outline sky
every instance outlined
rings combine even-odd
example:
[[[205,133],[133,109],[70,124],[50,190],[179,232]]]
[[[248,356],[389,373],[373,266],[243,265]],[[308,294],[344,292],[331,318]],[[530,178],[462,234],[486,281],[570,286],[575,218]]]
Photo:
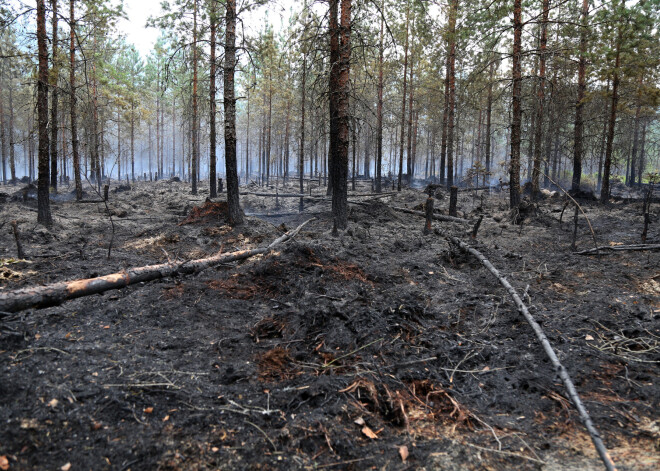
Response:
[[[124,8],[128,18],[120,21],[118,25],[118,29],[120,33],[125,35],[128,42],[134,44],[143,57],[146,57],[152,49],[159,35],[158,29],[152,28],[146,28],[147,19],[151,16],[156,16],[161,12],[159,0],[125,0],[124,4]]]
[[[119,32],[126,36],[127,42],[134,44],[143,57],[147,56],[152,49],[159,35],[159,30],[155,28],[146,28],[147,19],[151,16],[158,17],[161,12],[161,0],[124,0],[124,9],[128,18],[120,21],[117,26]],[[245,26],[260,27],[266,14],[266,9],[269,10],[269,20],[276,30],[285,22],[284,16],[288,14],[292,7],[298,4],[298,0],[275,0],[266,8],[261,8],[248,14],[249,18],[244,19]]]

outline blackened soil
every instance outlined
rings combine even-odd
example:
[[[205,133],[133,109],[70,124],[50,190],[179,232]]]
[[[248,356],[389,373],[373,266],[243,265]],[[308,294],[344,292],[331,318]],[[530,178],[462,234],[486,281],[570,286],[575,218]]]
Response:
[[[184,183],[162,181],[111,194],[109,207],[115,234],[104,204],[54,201],[55,226],[49,230],[36,225],[35,202],[1,202],[0,265],[2,290],[98,275],[173,259],[190,259],[264,245],[311,216],[317,216],[295,239],[266,255],[210,269],[196,275],[158,281],[80,299],[56,307],[0,317],[0,457],[6,457],[10,469],[186,469],[600,469],[600,463],[563,388],[533,334],[496,280],[475,260],[458,251],[437,234],[422,235],[423,219],[390,208],[423,204],[426,195],[413,189],[381,198],[350,196],[367,206],[351,206],[349,230],[332,238],[328,199],[307,199],[304,214],[297,213],[298,201],[246,196],[241,201],[249,216],[244,227],[226,227],[220,214],[192,210],[203,205],[206,194],[193,197]],[[558,223],[564,200],[550,198],[526,213],[522,226],[512,224],[504,195],[460,195],[459,208],[467,218],[485,216],[475,245],[503,272],[523,296],[573,378],[619,469],[650,470],[659,467],[660,257],[657,252],[620,252],[597,257],[572,254],[572,210]],[[608,207],[583,203],[600,245],[638,243],[643,223],[640,203],[618,202]],[[28,261],[17,260],[8,220],[17,219]],[[435,222],[436,227],[469,241],[470,226]],[[583,217],[578,228],[577,249],[591,248],[592,236]],[[659,206],[654,207],[648,242],[660,242]]]

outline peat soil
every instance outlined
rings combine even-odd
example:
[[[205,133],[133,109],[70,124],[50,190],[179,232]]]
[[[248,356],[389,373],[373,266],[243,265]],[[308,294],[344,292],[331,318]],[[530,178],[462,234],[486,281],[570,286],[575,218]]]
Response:
[[[352,195],[348,230],[332,237],[329,199],[316,187],[299,214],[299,198],[242,197],[247,223],[235,229],[225,225],[223,204],[203,204],[208,192],[193,196],[185,183],[163,181],[112,188],[108,203],[76,202],[63,189],[51,204],[55,222],[50,230],[36,224],[36,201],[22,201],[19,187],[2,187],[0,202],[0,291],[105,274],[133,267],[263,246],[310,217],[315,217],[295,239],[264,255],[175,278],[168,278],[70,301],[60,306],[0,315],[0,469],[124,470],[233,469],[447,469],[598,469],[602,467],[570,401],[532,332],[503,289],[478,261],[450,246],[438,231],[423,235],[424,219],[391,208],[421,208],[427,195],[413,188],[375,198],[363,182]],[[521,294],[565,364],[620,470],[651,470],[660,468],[660,256],[658,252],[609,252],[600,256],[576,255],[571,249],[573,211],[569,206],[560,225],[563,197],[547,198],[522,215],[522,225],[512,223],[505,193],[461,192],[458,213],[471,221],[468,225],[434,221],[434,227],[464,239],[484,253]],[[605,207],[586,200],[581,202],[600,246],[639,243],[643,225],[640,201],[616,201]],[[586,219],[580,214],[576,245],[579,250],[594,246]],[[647,242],[660,243],[660,205],[654,204]],[[10,220],[17,221],[26,260],[18,260]],[[445,212],[449,198],[439,191],[435,210]],[[476,241],[468,236],[477,217],[484,217]],[[244,191],[274,193],[276,189],[250,186]],[[277,192],[296,193],[293,184]]]

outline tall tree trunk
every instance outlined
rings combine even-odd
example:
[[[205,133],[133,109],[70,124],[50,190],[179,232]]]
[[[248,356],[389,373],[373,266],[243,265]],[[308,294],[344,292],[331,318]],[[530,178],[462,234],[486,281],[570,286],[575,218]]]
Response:
[[[349,104],[350,82],[350,68],[351,46],[350,36],[351,32],[351,0],[341,0],[341,18],[339,30],[340,34],[339,63],[339,73],[337,79],[337,90],[332,94],[338,99],[336,103],[338,128],[337,153],[334,159],[334,168],[332,202],[332,211],[335,229],[344,230],[348,224],[348,204],[347,200],[348,192],[347,184],[348,168],[349,134],[350,111]]]
[[[338,138],[339,129],[337,105],[339,100],[338,96],[339,90],[340,58],[339,5],[339,0],[329,0],[329,30],[330,50],[329,54],[330,58],[329,87],[329,141],[327,159],[324,163],[330,170],[330,181],[326,193],[331,194],[334,189],[332,180],[334,177],[335,158],[338,152]],[[323,175],[328,175],[326,170]]]
[[[580,188],[582,170],[583,150],[583,133],[584,127],[583,116],[583,112],[586,89],[586,62],[588,26],[589,0],[582,0],[581,22],[580,37],[580,53],[578,67],[578,92],[576,104],[576,110],[574,130],[574,147],[573,166],[572,191],[577,192]]]
[[[620,25],[618,35],[616,46],[615,64],[613,73],[612,86],[612,95],[606,149],[600,199],[602,203],[608,202],[610,195],[610,177],[613,149],[613,144],[615,131],[618,100],[618,89],[620,81],[619,75],[620,59],[620,49],[622,38],[622,30]]]
[[[15,150],[15,144],[14,140],[15,136],[14,127],[14,120],[13,97],[13,76],[10,76],[11,83],[9,89],[9,116],[8,129],[9,151],[9,160],[11,181],[14,182],[16,181],[16,173]]]
[[[172,101],[172,177],[176,176],[176,98],[173,92]]]
[[[191,172],[192,192],[193,196],[197,194],[197,188],[198,178],[197,169],[199,156],[198,151],[198,144],[199,134],[198,129],[199,125],[198,116],[198,67],[197,26],[198,0],[194,0],[193,25],[193,85],[192,108],[192,157]]]
[[[249,165],[250,163],[250,154],[249,150],[250,138],[250,88],[248,85],[247,90],[247,98],[246,102],[247,106],[247,124],[246,129],[245,152],[245,180],[246,184],[249,183],[250,171]]]
[[[46,15],[45,0],[37,0],[37,18],[38,68],[37,101],[39,146],[38,155],[38,223],[48,226],[52,225],[49,196],[49,147],[48,124],[48,57],[46,23]]]
[[[234,225],[240,225],[243,221],[243,214],[240,207],[239,198],[239,186],[237,168],[236,144],[237,140],[236,131],[236,104],[234,80],[236,61],[236,48],[235,44],[237,15],[236,10],[236,0],[226,0],[226,28],[225,51],[224,84],[225,152],[225,158],[227,189],[227,198],[229,213],[229,224]]]
[[[458,0],[452,0],[450,5],[449,20],[449,25],[448,78],[449,96],[448,94],[447,133],[447,186],[450,187],[454,185],[454,174],[453,169],[454,161],[453,157],[454,139],[454,121],[455,99],[455,68],[456,46],[456,26],[458,7]]]
[[[4,184],[7,184],[7,157],[8,151],[5,120],[4,119],[5,114],[4,110],[3,97],[3,92],[4,91],[0,90],[0,148],[2,167],[2,179]],[[3,89],[5,84],[0,83]]]
[[[640,74],[638,86],[637,97],[638,101],[635,114],[634,122],[633,143],[630,161],[630,173],[629,186],[635,186],[637,169],[637,157],[639,146],[639,130],[641,107],[641,99],[643,79],[643,74]]]
[[[609,116],[608,103],[609,102],[605,101],[605,109],[603,115],[603,128],[601,142],[600,146],[598,166],[597,183],[597,192],[600,192],[602,184],[602,175],[603,163],[606,146]],[[609,96],[610,85],[610,81],[608,77],[605,97]]]
[[[410,69],[409,82],[409,106],[407,128],[408,126],[407,135],[407,147],[406,151],[407,155],[407,172],[409,185],[412,185],[413,173],[414,172],[413,165],[412,144],[413,122],[414,111],[413,107],[414,93],[414,84],[413,80],[414,72],[414,54],[412,48],[411,48],[409,60]],[[414,34],[415,19],[413,18],[411,30],[412,40],[413,45],[415,40]]]
[[[537,106],[534,153],[534,158],[532,176],[532,198],[537,199],[539,192],[539,185],[541,161],[541,150],[543,134],[543,122],[545,94],[545,79],[546,57],[547,33],[547,27],[550,4],[550,0],[543,0],[543,6],[540,45],[539,78],[537,97]]]
[[[272,138],[272,116],[273,100],[272,71],[274,66],[271,58],[269,70],[269,81],[268,100],[267,133],[267,140],[265,148],[265,159],[266,181],[266,186],[268,187],[270,178],[271,162]]]
[[[135,105],[134,98],[131,98],[131,109],[130,132],[130,150],[131,172],[131,181],[135,182],[135,162],[134,155],[135,133]]]
[[[490,174],[491,170],[491,163],[492,159],[491,152],[491,137],[492,133],[491,126],[492,106],[493,100],[493,83],[494,67],[495,63],[493,58],[490,66],[488,87],[487,102],[486,124],[485,161],[486,174]]]
[[[70,111],[71,133],[74,177],[76,193],[76,200],[82,200],[82,184],[80,168],[79,143],[77,133],[77,106],[75,80],[75,31],[76,25],[75,14],[75,0],[69,0],[69,7],[70,19],[69,23],[70,31],[70,71],[69,75],[70,87]]]
[[[117,113],[117,171],[118,179],[121,183],[121,118],[120,109],[118,106]]]
[[[383,140],[383,70],[384,48],[384,19],[383,17],[384,13],[383,8],[384,4],[384,0],[381,3],[381,22],[380,27],[379,50],[378,94],[377,109],[377,140],[375,178],[375,189],[376,193],[382,193],[382,162]]]
[[[640,158],[638,168],[638,177],[637,181],[639,186],[641,186],[643,182],[643,172],[645,168],[646,164],[645,159],[645,152],[646,136],[647,122],[645,119],[642,125],[642,133],[640,147]]]
[[[58,162],[58,74],[58,66],[57,62],[58,46],[58,0],[51,0],[52,20],[52,59],[51,82],[51,115],[50,124],[51,128],[50,149],[50,186],[57,192]]]
[[[300,139],[298,164],[299,182],[299,188],[300,194],[304,194],[304,162],[305,140],[305,129],[306,107],[306,88],[307,66],[306,55],[304,52],[302,68],[301,91],[301,122]],[[303,200],[301,197],[300,202],[300,210],[302,213],[303,207]],[[249,124],[249,112],[248,114],[248,126]],[[310,180],[311,178],[311,169],[310,171]],[[306,8],[306,1],[305,3],[305,10]]]
[[[445,184],[446,166],[447,140],[448,105],[449,101],[449,54],[447,54],[445,65],[444,95],[444,104],[442,122],[441,144],[440,167],[440,184]]]
[[[514,0],[514,37],[512,62],[513,76],[512,109],[511,140],[510,181],[510,208],[517,208],[520,203],[520,158],[521,136],[521,121],[522,113],[521,104],[522,78],[521,67],[522,55],[521,53],[523,24],[522,23],[521,0]]]
[[[217,16],[217,3],[211,0],[210,23],[210,106],[209,110],[210,142],[209,174],[210,186],[210,197],[213,198],[217,197],[216,166],[216,73],[216,42]]]
[[[407,77],[408,59],[409,37],[410,2],[407,0],[406,13],[406,30],[405,35],[404,58],[404,70],[403,83],[402,100],[401,125],[400,153],[399,158],[399,167],[397,191],[401,191],[402,187],[403,160],[404,150],[405,119],[406,113],[407,87]]]

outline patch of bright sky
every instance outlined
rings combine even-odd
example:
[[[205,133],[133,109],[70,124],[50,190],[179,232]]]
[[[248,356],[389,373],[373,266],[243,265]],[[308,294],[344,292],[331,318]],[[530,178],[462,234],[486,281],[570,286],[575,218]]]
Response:
[[[160,0],[124,0],[124,8],[127,18],[119,21],[117,25],[118,32],[126,38],[127,42],[134,45],[143,57],[147,56],[153,48],[160,34],[159,29],[145,26],[149,17],[159,17],[162,13]],[[269,3],[244,15],[243,23],[248,34],[252,34],[262,29],[267,17],[269,22],[277,31],[285,27],[292,12],[301,2],[294,0],[276,0]],[[239,1],[239,9],[243,2]]]

